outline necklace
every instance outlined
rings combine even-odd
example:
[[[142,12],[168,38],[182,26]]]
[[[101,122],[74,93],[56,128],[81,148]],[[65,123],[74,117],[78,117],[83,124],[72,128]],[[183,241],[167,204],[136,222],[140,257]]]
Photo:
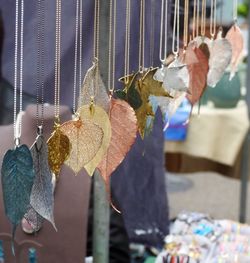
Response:
[[[17,124],[17,92],[18,86],[20,91],[19,102],[20,100],[19,109],[19,116],[21,116],[22,109],[23,73],[24,27],[24,0],[16,0],[15,21],[15,44],[14,67],[14,141],[15,148],[7,151],[3,159],[1,174],[2,180],[2,187],[5,210],[6,215],[12,224],[13,227],[12,232],[12,237],[13,241],[12,246],[13,254],[14,252],[14,239],[15,231],[27,210],[27,208],[30,202],[30,196],[35,176],[33,166],[33,162],[30,150],[26,145],[20,145],[22,122],[21,117],[20,118]]]
[[[38,18],[37,25],[37,85],[36,89],[37,109],[36,113],[37,125],[37,137],[34,143],[30,148],[33,160],[35,173],[35,178],[30,197],[30,207],[24,217],[36,232],[41,228],[44,218],[51,222],[56,230],[53,213],[54,207],[54,188],[52,182],[52,176],[48,162],[48,149],[47,144],[43,135],[44,113],[44,72],[45,40],[45,13],[44,0],[37,0],[37,7]],[[41,113],[39,105],[40,97],[41,99]]]
[[[237,24],[237,8],[238,2],[239,1],[235,0],[233,2],[233,11],[234,9],[233,15],[233,19],[234,23],[233,25],[228,32],[226,36],[226,38],[230,43],[232,47],[232,57],[230,65],[231,69],[230,80],[234,77],[235,73],[242,58],[243,51],[244,47],[244,39],[241,30]]]
[[[55,109],[54,113],[55,117],[54,131],[53,131],[51,136],[48,141],[48,157],[50,169],[55,175],[58,179],[61,167],[65,160],[69,157],[70,149],[70,143],[68,137],[64,134],[62,132],[60,128],[61,127],[60,122],[60,81],[61,65],[60,61],[61,47],[61,0],[56,0],[56,29],[55,62],[55,104],[54,109]]]
[[[97,167],[101,174],[104,180],[106,186],[106,190],[108,195],[111,206],[118,212],[121,212],[113,205],[112,200],[110,186],[110,176],[124,159],[134,142],[136,137],[137,129],[137,122],[134,110],[127,102],[119,99],[115,99],[111,96],[109,115],[112,131],[110,144],[105,155],[102,160]],[[116,43],[116,31],[117,19],[116,21],[117,13],[117,0],[110,0],[110,14],[109,37],[109,65],[108,80],[110,89],[110,93],[112,96],[114,91],[115,75],[115,65]],[[125,41],[125,56],[129,56],[129,43],[128,38]],[[129,19],[130,0],[128,0],[126,10],[126,20]],[[125,73],[129,72],[129,66],[127,60],[125,63]],[[128,25],[126,25],[126,35],[128,36],[129,32]]]
[[[108,114],[105,112],[108,112],[110,107],[110,99],[100,75],[98,62],[99,58],[99,50],[100,6],[100,0],[95,0],[94,34],[93,57],[93,65],[87,72],[84,79],[80,94],[79,105],[77,112],[83,122],[89,122],[89,129],[86,125],[85,131],[88,136],[83,134],[82,139],[82,143],[85,139],[85,149],[84,147],[80,155],[84,155],[89,159],[86,161],[81,163],[88,174],[92,176],[96,168],[103,158],[106,153],[110,143],[111,135],[111,126]],[[109,89],[115,84],[111,83]],[[112,65],[109,66],[113,69]],[[83,153],[87,153],[87,155]]]
[[[79,50],[83,49],[82,48],[82,12],[83,14],[82,5],[82,1],[76,0],[76,13],[75,36],[75,55],[74,62],[75,60],[74,75],[74,85],[73,90],[74,94],[73,99],[73,119],[64,123],[61,127],[61,131],[68,137],[70,141],[71,147],[69,158],[65,160],[65,164],[71,168],[74,172],[76,176],[86,164],[87,165],[96,155],[100,148],[102,144],[103,138],[103,131],[99,126],[92,122],[88,120],[80,118],[79,114],[76,110],[77,79],[78,44],[78,34],[80,38],[79,45]],[[82,52],[79,51],[79,79],[81,82],[81,76],[80,74],[81,70]]]

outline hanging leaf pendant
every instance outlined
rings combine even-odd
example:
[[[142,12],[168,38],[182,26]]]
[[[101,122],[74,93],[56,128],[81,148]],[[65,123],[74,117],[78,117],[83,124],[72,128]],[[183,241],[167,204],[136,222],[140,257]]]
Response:
[[[186,95],[191,104],[193,105],[199,101],[201,97],[205,90],[207,82],[207,76],[209,68],[208,64],[208,60],[206,56],[200,48],[194,47],[194,52],[197,58],[197,63],[189,64],[188,67],[190,78],[189,89],[190,93]]]
[[[123,90],[118,90],[114,92],[119,99],[127,101],[131,107],[135,110],[139,108],[142,104],[142,101],[140,95],[135,86],[136,77],[138,76],[138,73],[134,73],[127,76],[124,76],[118,80],[125,84]]]
[[[3,197],[5,209],[6,214],[13,226],[13,237],[17,226],[20,222],[26,212],[28,207],[30,203],[30,196],[32,188],[34,181],[35,175],[33,167],[33,162],[30,150],[26,145],[22,145],[13,150],[8,150],[4,157],[2,165],[1,175],[2,179]]]
[[[103,132],[98,135],[103,138],[97,138],[94,140],[102,141],[101,145],[99,149],[93,159],[87,163],[84,167],[88,174],[91,176],[93,175],[94,171],[103,158],[106,153],[110,143],[111,137],[111,126],[109,118],[106,112],[100,107],[96,105],[86,105],[79,108],[78,113],[82,120],[84,121],[86,120],[98,126],[102,131]],[[98,134],[94,135],[97,136]]]
[[[210,52],[209,65],[209,71],[207,77],[207,84],[212,87],[215,87],[216,85],[220,80],[224,73],[226,69],[229,65],[231,61],[232,55],[232,48],[230,42],[226,39],[221,37],[221,32],[219,32],[216,40],[212,41],[209,47]]]
[[[136,137],[137,127],[137,120],[133,108],[126,102],[119,99],[112,99],[111,101],[110,114],[109,112],[111,122],[112,132],[111,141],[106,154],[102,160],[98,167],[104,180],[108,183],[109,177],[120,164],[124,159],[134,142]]]
[[[43,136],[39,135],[31,148],[31,152],[33,160],[34,165],[35,175],[34,186],[33,184],[30,200],[31,207],[41,216],[45,219],[49,221],[54,227],[56,229],[54,218],[54,197],[51,170],[50,172],[48,161],[48,148]],[[30,219],[26,217],[27,221],[32,221]]]
[[[64,163],[69,166],[76,174],[87,164],[95,157],[102,145],[104,135],[102,129],[96,124],[86,119],[83,120],[79,119],[77,120],[72,120],[65,123],[61,125],[61,131],[69,138],[71,145],[71,149],[69,158]]]
[[[226,36],[226,38],[230,43],[232,47],[232,52],[231,67],[231,71],[230,80],[234,77],[235,73],[237,70],[238,65],[242,57],[243,50],[244,46],[244,40],[243,35],[239,27],[236,24],[231,27]]]
[[[151,130],[146,130],[147,126],[147,120],[149,116],[151,116],[153,121],[154,114],[151,103],[150,102],[150,96],[158,96],[171,98],[171,96],[163,87],[162,82],[157,81],[153,78],[158,68],[152,68],[154,69],[149,69],[145,72],[141,74],[143,75],[136,81],[136,87],[138,91],[140,94],[142,101],[142,106],[136,110],[135,109],[136,114],[139,132],[142,138],[144,138],[145,132],[146,131],[149,135],[150,131]],[[152,126],[149,126],[150,129],[152,129]]]
[[[109,110],[109,104],[110,100],[109,95],[103,82],[101,77],[97,60],[95,60],[91,68],[89,68],[85,76],[82,87],[81,86],[81,91],[78,104],[78,108],[82,107],[80,106],[88,105],[92,102],[92,98],[94,98],[94,103],[99,106],[102,107],[107,113]]]
[[[48,161],[50,169],[55,175],[57,178],[59,175],[61,167],[65,161],[69,156],[71,145],[70,147],[70,142],[67,136],[63,134],[61,130],[60,129],[60,125],[56,124],[54,128],[54,131],[49,139],[47,143],[48,145]]]

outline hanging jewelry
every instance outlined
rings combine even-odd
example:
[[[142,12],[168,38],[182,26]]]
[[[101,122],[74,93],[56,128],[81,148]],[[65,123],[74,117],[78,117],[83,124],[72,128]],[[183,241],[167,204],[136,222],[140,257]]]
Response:
[[[34,164],[35,178],[30,198],[30,208],[24,217],[31,226],[34,231],[38,231],[41,227],[44,219],[49,220],[56,230],[54,219],[54,189],[52,181],[52,176],[48,162],[48,149],[47,144],[43,135],[44,113],[44,61],[45,35],[45,13],[44,0],[38,0],[37,5],[38,20],[37,33],[37,86],[36,90],[37,104],[36,118],[37,122],[37,137],[34,143],[30,148]],[[40,97],[41,99],[41,113],[39,105]]]
[[[135,80],[137,76],[137,72],[135,73],[130,74],[130,41],[131,36],[130,32],[131,26],[130,28],[131,18],[131,0],[127,0],[126,11],[126,16],[125,37],[125,42],[124,63],[124,77],[123,77],[118,80],[120,81],[124,84],[124,88],[121,90],[116,90],[115,93],[117,97],[123,100],[126,100],[129,104],[134,110],[138,109],[142,105],[142,101],[139,93],[136,89],[135,84]]]
[[[54,112],[55,118],[54,130],[51,136],[48,141],[48,158],[50,169],[58,179],[60,171],[62,165],[69,156],[71,146],[68,137],[61,131],[60,126],[61,128],[60,121],[60,80],[61,76],[60,75],[61,71],[60,67],[61,39],[61,0],[56,0],[56,41],[55,52],[56,50],[55,59],[55,114]]]
[[[133,109],[126,101],[118,99],[111,98],[109,116],[110,121],[112,130],[111,141],[109,146],[107,152],[97,167],[101,174],[105,182],[108,195],[109,195],[110,199],[111,206],[118,212],[119,212],[112,203],[111,197],[110,184],[110,176],[122,162],[132,146],[136,138],[137,128],[137,120]],[[110,17],[109,40],[109,70],[108,79],[110,94],[113,95],[115,87],[115,69],[116,65],[115,61],[116,49],[116,15],[117,11],[116,4],[116,0],[110,0]],[[127,20],[128,18],[128,12],[130,5],[130,0],[127,0],[126,15]],[[126,46],[125,51],[129,44],[126,40]]]
[[[214,40],[216,32],[216,9],[217,9],[216,5],[217,1],[215,0],[211,0],[211,9],[210,26],[210,30],[211,40],[208,46],[209,48],[210,55],[209,60],[209,71],[207,77],[207,82],[208,86],[215,87],[216,85],[220,80],[224,73],[226,69],[229,65],[231,61],[232,57],[232,47],[230,43],[227,39],[223,38],[222,37],[222,33],[220,30],[217,35],[217,38]]]
[[[109,104],[110,100],[105,87],[101,79],[99,69],[98,63],[99,59],[99,34],[100,4],[100,0],[95,0],[94,32],[94,43],[93,52],[94,56],[93,61],[93,65],[88,71],[83,82],[83,85],[81,89],[78,108],[77,113],[83,121],[88,121],[97,127],[103,132],[99,134],[99,138],[97,138],[98,134],[90,134],[96,136],[95,140],[98,140],[98,145],[100,141],[101,143],[99,149],[90,161],[84,165],[86,172],[91,176],[92,176],[96,168],[103,158],[109,146],[111,138],[111,126],[109,118],[107,113],[105,112],[109,110]]]
[[[160,59],[162,62],[162,68],[157,70],[155,75],[154,76],[155,79],[164,83],[165,77],[166,79],[166,74],[168,74],[168,67],[173,61],[173,59],[167,59],[167,38],[168,30],[167,26],[168,22],[168,4],[166,0],[165,6],[166,4],[165,9],[164,9],[164,4],[162,0],[161,22],[160,45]],[[169,124],[170,120],[174,114],[185,97],[186,96],[186,92],[176,91],[178,90],[169,89],[167,86],[163,85],[164,89],[165,87],[166,92],[170,92],[172,98],[162,97],[163,96],[155,97],[155,98],[161,110],[165,121],[167,118],[167,122],[164,128],[164,130],[166,130]],[[162,49],[163,31],[164,25],[163,27],[164,15],[164,10],[165,10],[165,38],[164,43],[165,41],[164,49]],[[176,2],[175,9],[175,19],[174,17],[175,23],[176,23],[178,9],[178,5],[177,7],[178,2]],[[173,31],[176,32],[176,24]],[[178,27],[177,29],[177,36],[178,34]],[[178,54],[176,54],[175,59],[177,55],[178,57]],[[179,22],[178,24],[177,22],[177,28],[178,26]],[[173,43],[172,48],[174,45]]]
[[[168,97],[170,95],[162,88],[162,83],[158,81],[153,78],[158,68],[152,68],[146,69],[145,66],[145,0],[141,0],[140,11],[140,20],[139,55],[139,67],[138,72],[134,75],[126,76],[120,80],[125,82],[125,87],[123,91],[118,94],[119,98],[125,98],[130,104],[134,109],[136,114],[139,132],[142,138],[144,138],[145,134],[149,134],[152,129],[152,125],[148,125],[148,117],[152,117],[151,121],[153,120],[154,116],[152,105],[150,101],[150,95],[159,96],[164,96]],[[130,27],[130,21],[128,21],[129,25]],[[136,103],[130,103],[130,101],[134,102]]]
[[[232,47],[232,58],[230,63],[231,69],[230,80],[234,77],[235,73],[242,58],[244,46],[244,39],[241,30],[237,24],[238,19],[237,18],[237,9],[238,1],[236,0],[233,1],[234,5],[233,7],[234,13],[234,23],[233,25],[228,32],[226,36],[226,38],[230,43]]]
[[[179,59],[179,54],[180,48],[179,41],[180,35],[179,31],[180,27],[180,13],[179,0],[175,0],[175,7],[174,20],[173,31],[172,52],[175,56],[175,60],[166,68],[166,71],[164,75],[163,86],[169,91],[174,90],[182,92],[187,92],[189,85],[189,76],[188,72],[187,65],[182,63],[181,59]]]
[[[99,126],[94,123],[87,120],[82,120],[79,115],[76,111],[77,83],[78,55],[78,34],[79,36],[79,91],[81,86],[81,75],[82,69],[81,65],[82,59],[82,12],[83,14],[82,5],[82,0],[76,0],[76,13],[75,36],[75,58],[74,75],[73,98],[73,119],[61,125],[61,130],[69,139],[71,144],[71,148],[69,157],[64,163],[71,168],[75,173],[77,175],[83,167],[93,159],[102,145],[103,137],[103,131]]]
[[[100,6],[99,0],[96,0],[95,3],[94,25],[94,29],[93,52],[93,64],[88,70],[83,81],[80,93],[78,104],[78,109],[82,106],[87,105],[93,103],[101,107],[107,112],[109,111],[109,95],[100,74],[99,63],[99,15],[100,10],[99,4]]]
[[[191,49],[194,53],[196,58],[196,62],[195,62],[188,64],[188,68],[190,77],[189,90],[189,94],[187,94],[187,98],[193,107],[199,100],[204,92],[207,85],[207,75],[209,67],[208,66],[208,59],[204,52],[203,51],[206,47],[208,51],[207,43],[202,43],[199,48],[195,41],[191,41],[188,46],[188,49]],[[202,11],[201,20],[201,36],[204,40],[205,36],[206,22],[206,0],[202,0],[202,8],[201,13]],[[187,23],[184,23],[184,27],[188,27]],[[194,29],[193,27],[193,31],[194,33]],[[194,12],[195,14],[195,9]],[[202,48],[203,45],[203,50]]]
[[[27,210],[27,208],[30,202],[30,197],[35,175],[33,167],[33,162],[30,150],[27,145],[20,145],[22,122],[21,116],[22,112],[22,102],[23,80],[23,72],[24,28],[24,0],[16,0],[15,35],[15,51],[14,74],[14,145],[14,149],[8,150],[3,159],[1,174],[3,198],[5,208],[5,212],[12,225],[12,237],[14,241],[15,232],[17,227]],[[17,91],[19,85],[20,94],[19,118],[17,123]],[[12,243],[13,252],[14,254],[14,242]]]

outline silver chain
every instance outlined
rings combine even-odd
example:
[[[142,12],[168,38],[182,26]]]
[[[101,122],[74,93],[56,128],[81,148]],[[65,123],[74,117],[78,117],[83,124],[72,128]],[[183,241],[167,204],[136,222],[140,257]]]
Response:
[[[110,0],[110,11],[109,30],[109,62],[108,77],[108,81],[109,89],[111,93],[112,94],[115,88],[115,66],[116,42],[116,10],[117,12],[116,4],[116,0]]]
[[[150,67],[153,67],[154,63],[154,54],[155,44],[154,46],[155,38],[155,0],[151,0],[151,4],[150,21],[150,48],[149,52],[150,56]]]
[[[213,40],[214,36],[215,38],[216,30],[216,14],[217,8],[216,4],[217,6],[217,1],[215,0],[211,0],[211,9],[210,24],[210,34]]]
[[[77,83],[77,66],[78,58],[77,60],[78,50],[78,39],[79,15],[79,0],[76,0],[76,15],[75,32],[75,43],[74,66],[74,76],[73,93],[73,112],[75,115],[76,111],[76,101]]]
[[[22,98],[23,94],[23,54],[24,42],[23,38],[24,32],[24,0],[21,0],[21,7],[20,28],[20,47],[19,46],[19,2],[20,1],[16,0],[15,21],[15,45],[14,66],[14,137],[15,143],[18,147],[20,141],[22,124],[22,118],[20,118],[20,120],[18,124],[19,125],[17,128],[17,99],[18,79],[18,63],[19,65],[20,69],[19,70],[19,89],[20,93],[19,98],[19,113],[21,113],[23,108],[23,102]],[[18,52],[19,48],[20,48],[20,60],[19,63],[18,62]]]
[[[41,126],[42,127],[44,123],[44,70],[45,72],[44,65],[44,59],[45,53],[44,55],[45,43],[45,11],[44,0],[38,0],[37,5],[38,20],[37,25],[37,76],[36,97],[37,109],[36,113],[37,127]],[[41,101],[41,117],[39,117],[39,104]],[[39,125],[39,118],[41,122]],[[40,91],[41,93],[41,99],[40,96]]]
[[[140,29],[139,46],[139,71],[143,70],[145,66],[145,0],[139,0],[141,1],[140,8]]]
[[[172,51],[172,53],[176,56],[178,56],[179,50],[179,31],[180,27],[179,6],[179,0],[175,0],[175,6],[174,17],[173,34]]]
[[[131,1],[129,0],[127,0],[126,7],[126,19],[125,36],[125,56],[124,63],[125,61],[124,70],[124,74],[126,77],[129,73],[130,69],[130,30],[131,24],[130,26],[131,20]]]
[[[233,9],[233,15],[234,23],[237,23],[238,16],[237,13],[238,0],[234,0],[233,4],[234,2]]]
[[[55,54],[55,115],[56,121],[59,121],[60,109],[60,74],[61,68],[60,64],[61,44],[61,0],[57,0],[56,3],[56,35]]]
[[[167,28],[168,22],[168,0],[162,0],[161,11],[161,17],[160,34],[160,41],[159,54],[159,58],[162,62],[166,59],[167,55],[167,35],[168,26]],[[164,42],[163,39],[163,33],[164,35]],[[165,9],[164,7],[165,4]],[[165,17],[165,21],[164,19]],[[165,27],[165,31],[164,29]]]

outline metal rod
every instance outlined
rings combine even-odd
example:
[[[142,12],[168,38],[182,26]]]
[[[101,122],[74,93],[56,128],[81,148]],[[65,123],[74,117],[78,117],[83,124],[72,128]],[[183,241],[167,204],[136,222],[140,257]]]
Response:
[[[100,174],[96,171],[94,175],[94,219],[93,225],[94,229],[93,234],[93,263],[109,263],[109,245],[110,210],[110,206],[108,201],[107,196],[105,185],[103,180]],[[108,70],[108,41],[109,37],[108,33],[109,23],[109,9],[110,1],[100,1],[100,33],[99,40],[100,38],[99,57],[99,63],[101,75],[107,88]]]
[[[241,166],[241,183],[240,204],[240,212],[239,219],[241,223],[245,223],[246,222],[247,202],[248,182],[249,176],[249,168],[248,164],[249,156],[249,146],[250,136],[249,131],[244,142],[243,150]],[[247,69],[246,88],[247,88],[246,101],[248,108],[249,111],[250,107],[250,57],[250,27],[248,27],[249,34],[248,35],[248,57],[247,61],[248,61],[247,65]],[[248,25],[250,25],[250,13],[248,16]]]

